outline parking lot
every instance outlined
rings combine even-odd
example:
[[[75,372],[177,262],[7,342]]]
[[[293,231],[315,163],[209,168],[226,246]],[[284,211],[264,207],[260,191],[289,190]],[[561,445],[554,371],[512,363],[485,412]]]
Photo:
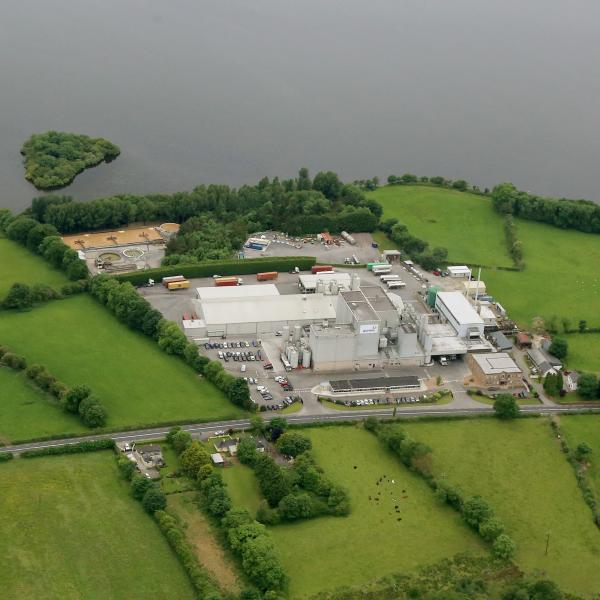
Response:
[[[200,346],[200,351],[212,360],[220,361],[225,369],[236,377],[242,377],[248,381],[252,400],[258,405],[260,410],[280,410],[294,403],[303,401],[295,390],[295,386],[287,378],[277,352],[273,352],[274,344],[263,344],[263,340],[248,338],[211,340]]]

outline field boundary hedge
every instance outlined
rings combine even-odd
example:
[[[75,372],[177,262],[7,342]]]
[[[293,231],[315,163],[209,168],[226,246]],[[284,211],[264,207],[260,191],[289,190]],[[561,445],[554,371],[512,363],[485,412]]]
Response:
[[[29,450],[24,451],[19,454],[23,458],[33,458],[37,457],[91,452],[115,448],[113,439],[101,439],[81,442],[59,446],[54,446]]]
[[[1,452],[0,455],[0,463],[3,462],[7,462],[13,459],[14,457],[15,456],[11,453],[7,452]]]
[[[176,275],[182,275],[189,278],[196,278],[211,277],[215,274],[224,275],[239,275],[254,274],[265,271],[287,272],[297,266],[302,271],[309,270],[316,262],[316,257],[300,256],[298,257],[268,257],[252,259],[241,259],[222,261],[207,261],[194,264],[179,264],[128,273],[121,273],[111,276],[116,279],[130,282],[134,285],[143,285],[150,277],[158,282],[164,277]]]

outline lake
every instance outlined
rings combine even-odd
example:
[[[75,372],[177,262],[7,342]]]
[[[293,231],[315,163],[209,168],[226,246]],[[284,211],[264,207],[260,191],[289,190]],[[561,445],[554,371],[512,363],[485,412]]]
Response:
[[[0,5],[0,205],[18,210],[28,206],[36,191],[24,178],[19,148],[31,133],[54,129],[105,137],[122,147],[122,155],[114,162],[88,171],[62,192],[83,200],[113,194],[187,190],[201,183],[253,184],[264,176],[292,177],[301,166],[336,171],[346,180],[407,172],[461,178],[486,187],[505,180],[537,193],[598,199],[597,170],[600,157],[600,3],[590,0],[337,0],[162,0],[3,0]]]

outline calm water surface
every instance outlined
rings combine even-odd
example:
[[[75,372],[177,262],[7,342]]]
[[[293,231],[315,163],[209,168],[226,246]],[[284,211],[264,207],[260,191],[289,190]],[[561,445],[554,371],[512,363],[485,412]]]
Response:
[[[301,167],[337,170],[345,180],[407,172],[463,178],[486,187],[508,179],[523,188],[542,193],[600,199],[597,174],[600,155],[600,3],[595,0],[167,0],[1,0],[0,5],[0,205],[22,210],[37,192],[24,180],[19,147],[32,132],[57,129],[104,136],[121,146],[123,153],[115,162],[84,173],[65,192],[84,199],[119,193],[185,190],[203,182],[254,183],[263,175],[290,177]]]

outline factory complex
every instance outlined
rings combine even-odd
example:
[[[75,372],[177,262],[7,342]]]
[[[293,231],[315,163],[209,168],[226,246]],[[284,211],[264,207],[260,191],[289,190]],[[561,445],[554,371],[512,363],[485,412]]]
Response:
[[[489,325],[481,315],[482,307],[473,303],[473,298],[460,291],[430,290],[422,303],[413,302],[390,290],[382,284],[375,271],[366,275],[368,283],[363,282],[357,273],[338,272],[333,270],[324,273],[296,274],[298,292],[281,292],[277,284],[269,282],[246,285],[198,287],[191,301],[192,314],[182,321],[186,335],[201,345],[211,339],[249,336],[253,338],[274,337],[278,352],[291,367],[311,368],[315,371],[363,371],[408,365],[426,365],[436,358],[453,359],[466,354],[491,352],[495,350],[484,334]]]

